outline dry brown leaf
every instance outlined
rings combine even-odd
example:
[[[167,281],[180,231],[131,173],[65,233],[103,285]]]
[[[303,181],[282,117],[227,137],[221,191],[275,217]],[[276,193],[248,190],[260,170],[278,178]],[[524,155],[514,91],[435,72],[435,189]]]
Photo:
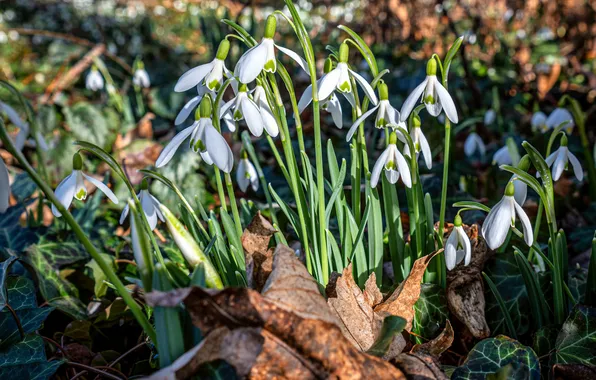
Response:
[[[410,352],[413,353],[427,354],[432,356],[438,359],[444,351],[445,352],[452,345],[454,338],[454,333],[453,329],[449,320],[446,320],[446,325],[443,331],[435,338],[425,343],[421,344],[417,344],[412,348]]]
[[[458,265],[451,271],[447,271],[447,289],[446,293],[449,309],[468,329],[472,336],[478,339],[486,338],[490,336],[490,331],[485,318],[485,302],[483,284],[481,273],[484,267],[484,263],[490,256],[491,252],[487,247],[483,239],[473,238],[471,236],[478,236],[478,226],[474,224],[471,226],[464,226],[464,229],[471,238],[472,252],[472,258],[469,266]]]
[[[169,378],[189,378],[199,366],[188,366],[189,360],[202,360],[200,353],[210,352],[211,358],[220,358],[233,365],[239,375],[253,380],[273,377],[293,379],[326,378],[353,379],[369,378],[392,379],[406,379],[401,372],[386,361],[358,351],[343,335],[338,326],[325,320],[325,312],[313,312],[313,305],[326,305],[324,298],[318,292],[318,286],[295,256],[294,252],[287,247],[279,246],[275,253],[273,271],[264,289],[265,296],[246,288],[229,288],[219,291],[196,288],[179,289],[166,293],[154,292],[147,295],[147,302],[152,305],[175,306],[181,301],[185,304],[194,324],[207,334],[203,346],[210,345],[209,349],[199,347],[184,356],[187,364],[175,364],[176,369],[169,372]],[[294,311],[295,301],[309,305],[306,309]],[[299,284],[293,291],[300,294],[297,298],[291,294],[292,288],[290,284]],[[241,345],[236,345],[236,338],[242,341]],[[314,301],[317,295],[321,301]],[[320,308],[329,310],[326,306]],[[284,295],[290,299],[283,299]]]
[[[401,354],[390,362],[402,371],[408,379],[443,380],[449,379],[441,369],[440,365],[434,357],[428,354],[419,352],[415,353],[410,352]]]
[[[273,260],[273,249],[268,248],[271,237],[276,231],[269,221],[258,212],[251,222],[244,231],[241,239],[245,254],[245,258],[247,270],[247,279],[250,287],[260,291],[263,287],[272,270]]]
[[[579,364],[555,364],[552,369],[552,378],[556,380],[573,380],[596,379],[596,366],[590,366]]]

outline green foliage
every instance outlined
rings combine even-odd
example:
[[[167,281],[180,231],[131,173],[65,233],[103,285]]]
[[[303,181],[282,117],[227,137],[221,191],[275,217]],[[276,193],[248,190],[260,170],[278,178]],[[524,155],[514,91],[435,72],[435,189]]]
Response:
[[[48,362],[46,357],[43,339],[39,336],[35,334],[30,334],[22,341],[7,348],[7,349],[0,351],[0,378],[27,379],[32,379],[41,380],[50,378],[62,364],[65,360],[55,360]]]
[[[422,283],[421,288],[420,297],[414,306],[415,314],[413,325],[413,330],[424,338],[431,339],[437,336],[444,326],[449,314],[445,292],[441,286],[434,284]]]
[[[532,349],[523,345],[517,341],[502,335],[493,338],[489,338],[481,341],[470,351],[463,364],[454,371],[451,380],[457,380],[483,378],[490,374],[496,373],[502,368],[508,365],[512,365],[512,370],[509,375],[509,379],[540,379],[540,368],[537,356]]]
[[[555,351],[551,356],[551,364],[562,363],[575,363],[587,365],[596,365],[596,309],[591,307],[577,305],[571,312],[562,327],[555,344]]]
[[[108,288],[107,282],[107,277],[100,267],[96,261],[93,259],[86,263],[86,267],[90,269],[92,276],[94,280],[94,292],[96,297],[99,298],[103,297],[106,293]],[[109,263],[113,266],[113,256],[106,254],[101,254],[103,260]]]
[[[383,324],[379,335],[376,340],[366,353],[376,356],[382,357],[388,350],[396,335],[401,333],[405,327],[407,323],[405,319],[398,316],[391,316],[384,317]]]
[[[63,107],[63,112],[65,116],[65,120],[68,124],[74,137],[78,140],[86,141],[102,147],[106,145],[109,136],[111,135],[110,130],[110,126],[104,114],[100,108],[87,102],[77,102],[72,107]]]

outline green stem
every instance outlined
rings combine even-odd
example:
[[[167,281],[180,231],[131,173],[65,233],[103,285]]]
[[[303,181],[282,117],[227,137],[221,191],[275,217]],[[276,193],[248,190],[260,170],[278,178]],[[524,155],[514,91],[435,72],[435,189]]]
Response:
[[[447,198],[448,177],[449,173],[450,148],[451,136],[451,126],[450,122],[447,117],[445,120],[445,142],[444,149],[443,172],[440,213],[438,234],[439,238],[439,244],[442,248],[444,244],[444,232],[445,217]]]
[[[230,204],[232,211],[236,229],[239,238],[243,237],[242,236],[243,230],[236,201],[234,191],[233,183],[229,173],[225,173],[224,176],[228,192],[228,195],[230,200]]]
[[[62,215],[64,219],[70,226],[77,237],[91,256],[98,264],[108,279],[113,285],[149,338],[156,344],[156,334],[154,329],[138,304],[120,280],[109,263],[105,261],[100,253],[85,234],[70,212],[59,201],[52,190],[31,166],[22,153],[16,150],[5,129],[4,124],[0,119],[0,138],[9,152],[15,157],[42,191],[45,195],[47,199],[51,201]]]

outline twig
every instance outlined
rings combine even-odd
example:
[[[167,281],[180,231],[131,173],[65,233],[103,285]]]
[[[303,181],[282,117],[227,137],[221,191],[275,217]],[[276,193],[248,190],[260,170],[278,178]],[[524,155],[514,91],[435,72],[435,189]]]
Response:
[[[14,309],[7,303],[6,302],[5,306],[10,312],[12,314],[13,318],[14,319],[20,334],[22,341],[25,337],[25,334],[21,323]]]
[[[94,367],[89,366],[79,363],[67,361],[66,364],[74,367],[81,368],[85,370],[78,374],[74,377],[69,380],[73,380],[83,375],[86,371],[95,373],[110,379],[117,380],[121,380],[125,378],[126,377],[119,377],[106,372]],[[110,370],[115,370],[112,368],[110,368]]]

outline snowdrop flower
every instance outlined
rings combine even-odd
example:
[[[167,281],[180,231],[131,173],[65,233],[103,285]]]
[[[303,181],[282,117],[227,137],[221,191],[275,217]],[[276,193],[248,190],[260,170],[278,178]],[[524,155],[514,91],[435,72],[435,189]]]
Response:
[[[356,120],[350,128],[345,141],[350,141],[360,124],[373,113],[377,112],[375,123],[376,128],[385,128],[388,124],[399,125],[405,130],[405,123],[401,122],[400,117],[400,113],[389,103],[388,96],[388,87],[383,81],[378,85],[380,100],[378,104],[363,114]]]
[[[481,156],[484,157],[486,152],[486,147],[481,137],[475,132],[471,132],[466,139],[464,145],[464,153],[468,158],[472,157],[477,150]]]
[[[567,134],[571,134],[573,131],[575,125],[573,117],[571,113],[567,110],[563,108],[556,108],[548,117],[546,121],[546,129],[553,129],[557,127],[561,124],[567,122],[567,124],[563,127]]]
[[[137,265],[137,270],[141,277],[145,290],[149,291],[151,287],[151,281],[152,261],[150,244],[147,234],[141,224],[140,214],[139,214],[132,199],[128,203],[126,207],[134,209],[130,219],[131,242],[134,259]]]
[[[515,187],[513,182],[509,182],[507,186],[503,198],[491,210],[487,216],[482,227],[482,234],[489,247],[494,250],[500,247],[504,242],[507,236],[510,227],[515,226],[516,214],[522,223],[524,238],[527,245],[531,246],[533,242],[533,233],[531,224],[529,219],[522,207],[515,201],[514,197]]]
[[[447,269],[452,270],[455,266],[463,261],[465,266],[469,266],[471,259],[471,244],[468,236],[465,232],[462,226],[462,221],[460,216],[458,213],[454,220],[454,226],[450,235],[446,242],[445,249],[445,260]]]
[[[118,200],[114,193],[102,182],[82,172],[82,159],[79,153],[75,153],[73,157],[73,172],[65,178],[57,187],[55,191],[55,195],[63,206],[68,209],[74,198],[82,201],[86,199],[88,193],[83,179],[85,179],[94,185],[108,197],[113,203],[117,204]],[[60,217],[61,215],[56,206],[52,204],[52,211],[55,217]]]
[[[279,133],[279,128],[275,118],[271,109],[268,102],[264,88],[259,84],[256,85],[253,96],[255,105],[256,104],[260,112],[264,128],[271,137],[276,137]]]
[[[246,193],[249,185],[252,187],[253,191],[257,191],[259,187],[258,176],[256,170],[254,166],[249,160],[247,156],[246,152],[244,152],[243,157],[240,161],[237,168],[236,179],[239,186],[242,191]]]
[[[147,72],[144,68],[144,63],[140,62],[139,61],[138,66],[133,75],[133,83],[135,86],[147,88],[150,87],[150,81],[149,76]]]
[[[445,113],[451,122],[458,123],[458,117],[456,108],[452,98],[448,92],[439,81],[436,76],[437,64],[434,58],[428,61],[426,69],[427,73],[426,79],[419,85],[413,91],[404,102],[401,111],[402,120],[406,120],[413,109],[417,100],[420,98],[425,105],[427,110],[432,116],[437,117],[444,108]]]
[[[517,203],[521,206],[523,206],[526,200],[527,196],[527,184],[520,180],[516,180],[518,179],[517,175],[513,174],[510,180],[514,185],[514,198]],[[528,155],[524,155],[520,160],[517,166],[518,169],[525,171],[529,169],[530,164],[530,160]]]
[[[238,88],[238,92],[235,97],[222,106],[219,113],[219,117],[221,118],[230,110],[232,110],[233,120],[236,121],[245,120],[249,130],[256,137],[261,136],[263,131],[265,122],[264,121],[259,107],[249,96],[246,84],[242,83]],[[277,128],[272,127],[268,118],[267,125],[274,132],[278,132]],[[268,117],[274,115],[266,115]]]
[[[197,89],[197,96],[192,98],[185,104],[176,117],[175,121],[175,125],[179,125],[183,123],[196,109],[205,95],[209,95],[213,98],[215,98],[216,92],[209,90],[206,86],[198,84]]]
[[[234,76],[238,77],[240,82],[245,84],[254,81],[263,70],[270,73],[275,73],[277,68],[275,52],[275,48],[285,54],[297,63],[305,72],[309,73],[308,65],[305,60],[292,50],[280,46],[274,43],[273,39],[276,29],[276,19],[274,14],[268,16],[265,28],[264,36],[261,42],[244,53],[237,63],[234,72]]]
[[[485,112],[484,119],[484,123],[486,126],[491,125],[493,124],[496,119],[496,113],[493,109],[489,109]]]
[[[167,164],[172,158],[184,140],[190,136],[190,147],[194,152],[198,152],[206,163],[210,165],[215,164],[218,168],[226,173],[230,173],[233,166],[233,154],[229,146],[224,138],[215,128],[212,123],[212,106],[210,96],[205,96],[201,102],[197,112],[198,119],[190,126],[179,132],[163,150],[157,160],[155,166],[159,168]]]
[[[371,187],[376,187],[380,178],[381,171],[385,168],[385,174],[387,179],[391,184],[395,184],[398,180],[401,172],[402,179],[406,187],[411,188],[411,176],[409,167],[403,155],[399,151],[396,145],[397,139],[397,135],[394,131],[390,133],[389,142],[387,147],[378,159],[374,166],[371,176]]]
[[[104,86],[104,81],[103,77],[94,65],[88,74],[87,73],[85,84],[86,82],[86,87],[88,90],[95,91],[101,90]]]
[[[216,53],[216,57],[210,62],[193,68],[185,72],[179,79],[174,88],[175,92],[183,92],[188,90],[193,87],[203,84],[209,91],[218,91],[223,81],[224,73],[229,76],[232,75],[225,66],[224,61],[228,55],[230,44],[228,40],[224,38],[221,42]]]
[[[579,161],[574,154],[570,152],[567,146],[568,142],[567,135],[562,135],[560,143],[560,148],[547,157],[545,161],[550,168],[552,165],[552,172],[553,180],[556,181],[560,178],[562,173],[567,167],[570,161],[574,172],[574,173],[579,182],[583,180],[583,170]]]
[[[338,129],[343,129],[343,114],[340,102],[335,94],[331,93],[329,97],[325,99],[320,99],[320,108],[330,113],[331,113],[334,123]],[[312,101],[312,84],[306,88],[299,101],[298,104],[299,113],[302,113]],[[333,62],[329,57],[325,60],[324,69],[324,74],[322,78],[317,81],[317,88],[320,88],[321,82],[325,75],[332,71],[333,67]],[[343,93],[353,107],[355,102],[352,93]]]
[[[533,114],[531,120],[531,126],[533,131],[539,131],[543,133],[545,133],[548,129],[546,122],[547,118],[545,114],[543,112],[539,111]]]
[[[158,219],[165,223],[164,217],[159,209],[160,202],[153,196],[149,193],[147,180],[143,179],[141,186],[141,191],[137,195],[141,204],[141,206],[151,229],[152,230],[156,228]],[[121,214],[119,222],[121,224],[123,224],[129,212],[129,203],[124,208]]]
[[[9,177],[7,168],[2,158],[0,156],[0,213],[4,213],[8,209],[9,203],[10,192]]]
[[[511,165],[513,162],[507,145],[506,145],[501,148],[497,150],[493,156],[493,160],[492,162],[493,164],[497,164],[498,166],[505,165]]]
[[[420,119],[418,115],[415,115],[412,119],[412,123],[410,127],[410,135],[413,142],[417,157],[418,160],[419,153],[422,152],[425,163],[428,169],[432,169],[432,155],[429,144],[420,127],[421,125]],[[410,156],[409,146],[407,143],[404,148],[404,155]]]
[[[318,88],[318,99],[327,99],[336,90],[342,93],[348,93],[352,92],[352,87],[350,77],[353,77],[357,83],[361,86],[367,96],[374,105],[377,105],[378,101],[373,89],[367,81],[360,75],[349,68],[347,63],[349,56],[349,46],[345,42],[340,45],[339,54],[339,61],[337,67],[321,78],[320,85]]]

